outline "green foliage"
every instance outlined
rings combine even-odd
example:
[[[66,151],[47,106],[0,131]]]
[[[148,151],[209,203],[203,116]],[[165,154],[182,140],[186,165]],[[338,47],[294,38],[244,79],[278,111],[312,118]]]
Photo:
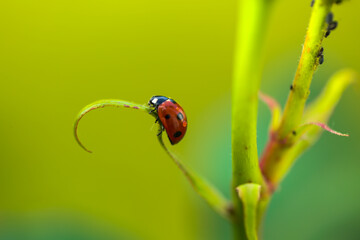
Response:
[[[220,215],[229,220],[233,225],[235,239],[258,239],[262,220],[272,195],[297,158],[307,149],[314,144],[319,137],[323,129],[341,136],[348,136],[330,128],[326,124],[342,94],[348,85],[354,82],[357,75],[353,70],[344,70],[334,75],[318,98],[306,108],[306,101],[309,95],[311,82],[315,71],[319,65],[320,50],[328,27],[326,20],[334,2],[333,0],[316,0],[313,7],[300,60],[283,115],[279,104],[269,96],[259,92],[262,75],[262,53],[269,14],[271,9],[272,1],[264,0],[243,1],[239,6],[239,14],[237,30],[237,44],[235,54],[232,99],[232,199],[231,203],[212,185],[188,167],[166,147],[161,134],[157,135],[161,146],[181,171],[197,193]],[[270,127],[270,138],[259,163],[257,145],[257,125],[258,97],[268,105],[272,113],[272,119]],[[78,125],[83,116],[92,110],[108,106],[138,109],[157,117],[155,113],[147,106],[120,100],[110,99],[97,101],[85,107],[79,114],[75,122],[74,129],[76,140],[86,151],[91,152],[80,141],[77,135]],[[163,127],[159,122],[159,132]]]
[[[282,119],[281,124],[278,130],[279,138],[283,139],[300,124],[303,112],[307,98],[310,92],[309,89],[314,72],[319,64],[319,56],[318,56],[327,27],[326,18],[330,11],[333,4],[333,0],[317,0],[314,4],[305,40],[301,56],[295,76],[292,86],[293,88],[290,94],[285,107],[284,115]]]
[[[319,125],[319,123],[326,123],[330,117],[341,96],[346,88],[351,84],[355,82],[357,78],[357,73],[352,70],[346,69],[340,71],[333,76],[325,87],[323,91],[305,110],[302,122],[303,125],[299,126],[294,137],[291,141],[295,142],[291,148],[285,148],[278,150],[277,154],[279,157],[277,163],[274,163],[276,166],[268,177],[274,184],[278,184],[288,172],[295,160],[311,146],[312,146],[321,135],[322,129]],[[348,135],[335,132],[335,134],[342,136],[346,136]],[[318,123],[316,124],[308,124],[310,123]],[[335,130],[330,129],[330,132]]]
[[[190,183],[196,192],[219,214],[226,219],[231,220],[232,217],[230,209],[231,207],[230,203],[226,199],[217,189],[207,182],[204,178],[197,174],[183,163],[177,156],[168,149],[164,143],[162,137],[161,133],[158,138],[160,144],[165,151],[182,172]],[[159,129],[161,132],[161,126],[159,123]]]
[[[231,218],[230,211],[229,213],[230,206],[228,202],[222,194],[204,179],[193,171],[188,167],[167,148],[163,141],[162,136],[162,126],[160,121],[159,124],[159,131],[158,140],[161,146],[174,162],[185,176],[192,186],[197,193],[217,212],[222,216],[227,219]],[[80,140],[77,132],[79,123],[82,118],[88,113],[93,110],[106,107],[115,107],[130,108],[142,111],[156,118],[158,117],[152,110],[149,106],[145,105],[138,104],[122,100],[112,99],[106,99],[97,101],[86,106],[80,111],[75,121],[74,128],[74,134],[75,138],[80,146],[85,150],[90,153],[92,152],[84,146]]]

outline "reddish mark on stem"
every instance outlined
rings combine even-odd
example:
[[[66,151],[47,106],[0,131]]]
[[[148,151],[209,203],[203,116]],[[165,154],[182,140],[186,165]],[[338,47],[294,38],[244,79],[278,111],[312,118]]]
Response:
[[[125,104],[124,103],[124,107],[129,108],[130,108],[130,106]]]
[[[140,108],[136,106],[132,107],[135,109],[139,109]]]

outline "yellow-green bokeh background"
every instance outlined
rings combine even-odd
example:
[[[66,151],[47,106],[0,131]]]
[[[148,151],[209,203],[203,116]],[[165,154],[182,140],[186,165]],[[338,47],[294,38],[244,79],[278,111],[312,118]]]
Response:
[[[145,104],[152,95],[161,94],[173,97],[182,105],[188,115],[189,125],[187,137],[172,149],[190,165],[213,181],[224,193],[229,194],[231,166],[230,127],[230,95],[236,9],[236,1],[172,0],[50,0],[5,0],[0,2],[0,99],[2,103],[0,118],[0,240],[26,239],[149,239],[164,240],[231,239],[231,229],[224,220],[215,215],[195,193],[160,147],[155,137],[156,129],[152,118],[139,111],[127,109],[102,109],[87,115],[81,123],[79,133],[82,141],[95,152],[89,155],[76,144],[72,132],[74,117],[81,108],[92,101],[105,98],[119,98]],[[325,133],[317,144],[300,159],[275,195],[265,222],[265,239],[359,239],[360,231],[360,162],[359,91],[354,88],[346,92],[329,123],[336,130],[350,133],[351,137],[346,139]],[[274,96],[284,104],[296,67],[310,14],[310,1],[292,1],[278,0],[274,6],[274,13],[269,22],[270,28],[266,44],[266,59],[262,90]],[[360,16],[360,2],[352,0],[334,8],[335,20],[339,20],[339,26],[324,42],[325,63],[316,71],[312,86],[311,99],[319,92],[331,74],[344,67],[360,70]],[[258,140],[260,149],[265,145],[269,111],[260,103]]]

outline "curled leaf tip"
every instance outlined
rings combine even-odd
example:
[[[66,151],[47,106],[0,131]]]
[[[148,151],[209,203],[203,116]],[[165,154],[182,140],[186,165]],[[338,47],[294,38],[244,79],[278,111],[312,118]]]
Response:
[[[263,93],[259,91],[259,98],[268,106],[270,110],[274,110],[276,108],[280,108],[280,106],[276,100],[270,96]]]
[[[74,126],[74,135],[77,142],[84,150],[90,153],[92,153],[92,151],[86,148],[80,140],[78,135],[77,132],[79,122],[81,119],[85,114],[83,114],[78,118],[76,120]]]
[[[341,133],[332,129],[327,125],[323,123],[317,122],[311,122],[306,124],[310,125],[314,125],[318,126],[331,133],[339,136],[344,136],[349,137],[349,134],[347,134]]]
[[[282,110],[281,109],[280,105],[275,99],[270,96],[263,93],[259,91],[259,98],[267,105],[271,112],[272,116],[271,124],[270,125],[271,130],[275,130],[278,126],[280,121],[281,113]]]
[[[84,107],[79,113],[76,118],[74,125],[74,135],[77,142],[84,150],[90,153],[92,153],[92,151],[85,147],[83,143],[80,140],[77,132],[78,130],[78,126],[80,121],[83,117],[85,115],[89,112],[96,109],[101,108],[108,107],[106,106],[116,107],[120,107],[136,109],[142,110],[153,115],[150,111],[151,110],[148,106],[134,103],[121,100],[113,99],[107,99],[103,100],[100,100],[92,103]]]

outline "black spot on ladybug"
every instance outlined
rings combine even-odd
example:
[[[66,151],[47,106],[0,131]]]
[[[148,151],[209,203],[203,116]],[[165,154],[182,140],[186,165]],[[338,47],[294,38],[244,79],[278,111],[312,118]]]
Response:
[[[183,114],[179,112],[177,115],[177,119],[181,121],[181,120],[185,119],[184,118]]]
[[[182,134],[182,132],[178,131],[176,133],[175,131],[174,137],[176,138],[181,136]]]
[[[166,114],[168,115],[165,115],[165,119],[170,119],[171,115],[170,117],[170,114]]]

